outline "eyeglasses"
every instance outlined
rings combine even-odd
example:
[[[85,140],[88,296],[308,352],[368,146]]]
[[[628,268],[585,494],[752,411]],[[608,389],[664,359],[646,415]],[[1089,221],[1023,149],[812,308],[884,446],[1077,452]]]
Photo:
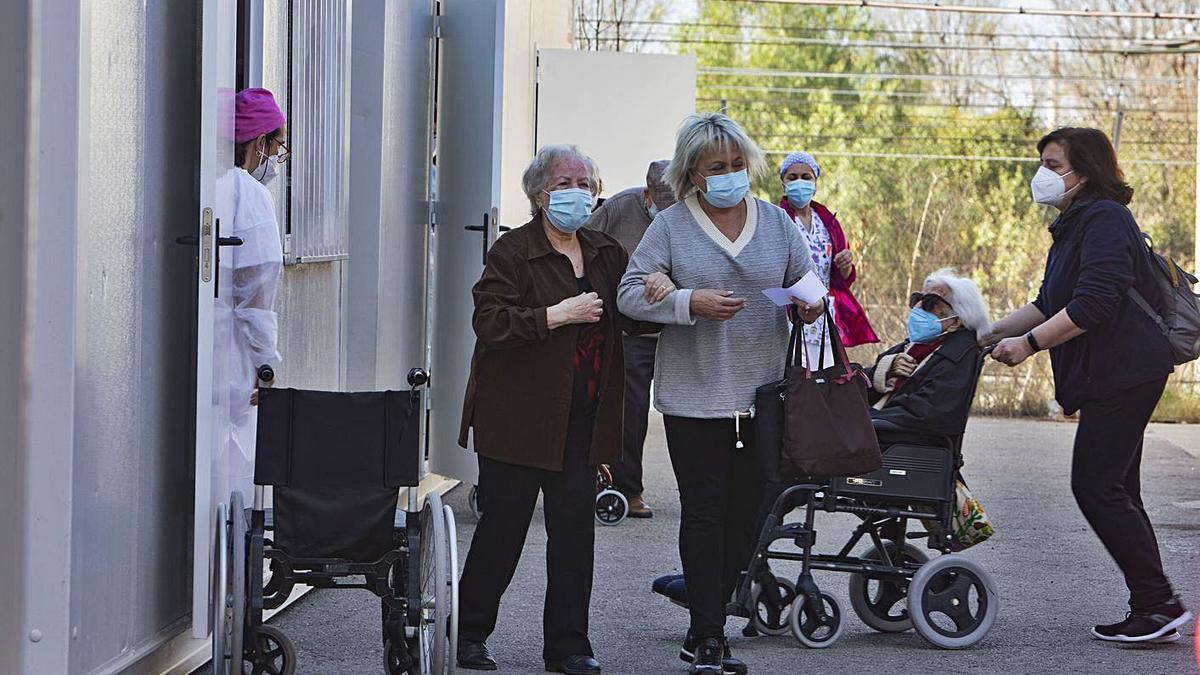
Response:
[[[284,142],[280,141],[273,141],[278,145],[282,151],[281,153],[277,155],[277,163],[283,163],[287,162],[290,158],[290,150]]]
[[[932,312],[936,305],[940,303],[944,305],[949,309],[953,309],[952,305],[939,295],[932,293],[927,293],[915,292],[910,296],[909,303],[910,308],[916,307],[919,303],[923,310]]]

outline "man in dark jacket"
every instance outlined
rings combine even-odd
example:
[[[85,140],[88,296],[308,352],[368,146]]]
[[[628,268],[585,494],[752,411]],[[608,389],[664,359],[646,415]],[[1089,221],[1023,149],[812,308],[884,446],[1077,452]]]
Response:
[[[658,339],[656,335],[625,336],[623,341],[625,374],[623,448],[622,460],[611,465],[615,488],[626,496],[629,502],[629,516],[633,518],[650,518],[654,514],[643,498],[643,447],[647,433],[651,383],[653,376]],[[634,187],[621,191],[604,202],[593,214],[585,226],[612,236],[631,254],[636,249],[647,229],[659,210],[664,210],[675,203],[674,195],[663,179],[669,161],[659,159],[649,165],[645,186]]]

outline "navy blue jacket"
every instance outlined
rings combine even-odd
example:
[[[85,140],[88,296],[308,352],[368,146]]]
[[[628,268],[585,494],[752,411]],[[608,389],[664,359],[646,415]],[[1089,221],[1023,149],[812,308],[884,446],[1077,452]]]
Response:
[[[1131,286],[1139,291],[1152,307],[1163,308],[1164,300],[1154,277],[1155,271],[1139,229],[1129,209],[1114,201],[1085,194],[1067,208],[1049,227],[1054,241],[1049,251],[1041,289],[1034,303],[1047,319],[1064,309],[1074,323],[1088,332],[1050,350],[1058,401],[1069,415],[1090,401],[1168,376],[1174,369],[1169,344],[1153,320],[1125,295]]]

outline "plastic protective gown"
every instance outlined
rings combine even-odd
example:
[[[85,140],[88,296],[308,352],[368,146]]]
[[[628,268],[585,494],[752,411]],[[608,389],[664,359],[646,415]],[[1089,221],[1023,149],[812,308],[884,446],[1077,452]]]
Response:
[[[230,281],[230,292],[222,296],[218,305],[217,331],[227,325],[228,335],[223,382],[227,388],[228,421],[214,462],[215,478],[232,490],[240,490],[246,505],[252,504],[255,449],[257,426],[257,408],[251,405],[251,397],[257,385],[257,369],[264,364],[276,365],[282,360],[277,350],[278,323],[274,305],[283,265],[283,254],[273,200],[267,189],[243,169],[235,168],[228,173],[234,215],[232,227],[221,235],[241,238],[242,246],[222,248],[221,271]]]

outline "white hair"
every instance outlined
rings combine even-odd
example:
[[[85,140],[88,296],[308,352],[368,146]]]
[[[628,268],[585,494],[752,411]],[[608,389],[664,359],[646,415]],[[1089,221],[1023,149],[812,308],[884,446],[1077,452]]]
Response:
[[[978,333],[987,328],[990,323],[987,305],[978,286],[972,279],[961,276],[952,268],[943,268],[932,273],[926,279],[924,283],[945,286],[949,291],[949,297],[945,298],[965,327]]]
[[[704,153],[713,149],[735,148],[745,161],[751,180],[765,172],[766,166],[763,152],[735,121],[722,113],[693,113],[685,118],[677,133],[675,151],[663,180],[675,193],[677,200],[682,201],[698,190],[688,176]]]
[[[522,177],[522,183],[525,193],[531,204],[531,214],[535,215],[541,210],[536,200],[539,194],[550,187],[554,166],[561,161],[579,160],[586,166],[589,184],[593,197],[601,191],[601,182],[597,164],[592,158],[581,151],[576,145],[566,144],[553,144],[541,147],[530,164],[525,170]]]

